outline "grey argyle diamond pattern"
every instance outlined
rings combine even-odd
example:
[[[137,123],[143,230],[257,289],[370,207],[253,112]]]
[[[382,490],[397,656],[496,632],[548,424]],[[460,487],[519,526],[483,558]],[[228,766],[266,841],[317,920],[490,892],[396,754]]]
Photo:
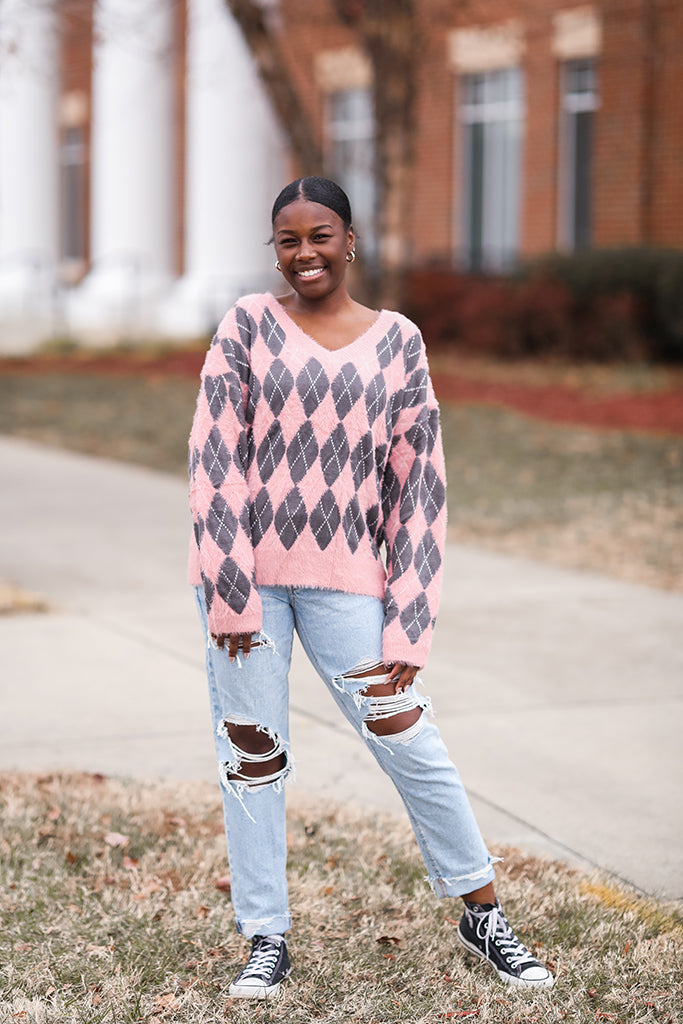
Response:
[[[212,605],[215,592],[215,587],[211,580],[207,577],[202,570],[200,573],[205,594],[205,598],[207,607],[207,611],[210,611]]]
[[[276,512],[274,520],[275,528],[284,547],[289,551],[303,531],[308,521],[308,517],[303,498],[298,488],[294,487],[287,495]]]
[[[349,458],[349,448],[347,435],[343,424],[339,423],[332,432],[322,448],[321,453],[321,464],[325,481],[329,488],[339,476]]]
[[[398,324],[394,323],[389,329],[387,333],[376,346],[376,352],[380,366],[384,369],[389,365],[401,349],[401,332]]]
[[[236,320],[242,344],[248,352],[249,351],[258,333],[256,324],[252,316],[242,307],[238,306],[235,311],[236,315]]]
[[[262,487],[250,505],[250,518],[251,536],[254,547],[258,545],[272,523],[274,515],[271,501],[266,488]]]
[[[420,543],[415,553],[414,566],[421,584],[426,589],[438,570],[441,564],[441,556],[435,539],[431,530],[427,530]]]
[[[255,413],[261,394],[261,385],[257,376],[252,372],[251,374],[245,416],[246,422],[251,425],[254,421]]]
[[[392,621],[398,617],[399,611],[397,603],[390,590],[388,588],[385,593],[384,602],[384,622],[386,628]]]
[[[365,399],[368,421],[371,427],[377,418],[382,412],[386,405],[386,384],[383,373],[378,373],[370,382],[365,391]]]
[[[424,406],[419,412],[412,426],[405,431],[405,438],[415,451],[417,455],[421,455],[428,448],[430,430],[429,417],[429,410]]]
[[[279,355],[285,340],[285,333],[282,327],[278,323],[269,308],[266,307],[263,314],[260,325],[260,330],[266,345],[275,356]]]
[[[425,403],[427,398],[427,390],[428,374],[424,367],[415,371],[410,378],[405,387],[403,397],[403,408],[411,408]]]
[[[296,383],[297,390],[305,412],[307,416],[311,416],[321,403],[328,391],[330,386],[328,378],[321,363],[312,356],[297,376]]]
[[[279,416],[294,385],[294,380],[290,371],[280,359],[276,359],[272,364],[263,382],[263,393],[274,416]]]
[[[343,516],[342,525],[349,549],[354,553],[357,549],[361,539],[365,531],[365,525],[356,494],[348,504]]]
[[[223,562],[219,570],[216,582],[216,590],[229,607],[238,614],[242,613],[247,604],[251,589],[250,581],[232,558],[228,557]]]
[[[312,533],[318,545],[322,551],[328,546],[337,530],[341,519],[340,513],[332,491],[327,489],[310,514],[309,523]]]
[[[359,375],[352,363],[345,363],[332,383],[332,394],[338,417],[342,421],[363,393],[363,386]]]
[[[224,409],[227,395],[227,388],[224,376],[213,377],[206,375],[204,382],[204,388],[207,399],[209,411],[214,421],[220,417]]]
[[[391,550],[391,574],[389,582],[393,582],[407,571],[410,566],[413,559],[413,550],[409,533],[405,526],[401,526],[397,532]]]
[[[424,631],[431,622],[431,616],[427,599],[424,593],[419,593],[400,614],[400,622],[408,638],[412,644],[417,643],[421,637]]]
[[[212,485],[217,488],[221,487],[229,468],[231,461],[231,456],[225,444],[219,428],[214,425],[211,430],[203,448],[201,459],[203,467]]]
[[[378,444],[375,449],[375,456],[376,472],[380,481],[383,477],[388,446],[385,444]]]
[[[439,413],[438,409],[431,409],[428,414],[427,431],[427,454],[431,455],[434,449],[438,437],[439,425]]]
[[[242,430],[239,435],[236,447],[232,455],[233,460],[236,465],[241,467],[245,473],[253,460],[254,452],[253,433]]]
[[[350,463],[355,487],[358,489],[362,483],[370,474],[374,469],[373,434],[369,431],[360,438],[350,457]]]
[[[285,455],[286,447],[280,423],[276,419],[271,425],[258,448],[256,455],[257,463],[262,482],[266,484]]]
[[[427,523],[431,526],[438,516],[445,503],[446,495],[444,484],[438,475],[432,463],[428,461],[425,466],[420,489],[420,500]]]
[[[401,491],[399,514],[399,518],[402,524],[408,522],[414,514],[418,506],[422,476],[422,465],[417,458],[412,465],[410,471]]]
[[[365,520],[366,518],[366,526],[371,537],[377,542],[379,526],[379,516],[380,512],[378,504],[374,504],[367,509]]]
[[[389,521],[392,512],[396,505],[400,499],[401,491],[401,486],[398,478],[390,463],[388,463],[385,468],[382,491],[382,504],[383,516],[385,523]]]
[[[238,529],[238,520],[219,492],[214,495],[206,520],[206,529],[218,546],[225,554],[229,554],[232,549]]]
[[[230,368],[239,378],[245,384],[248,382],[250,373],[250,365],[249,360],[243,347],[240,343],[231,338],[226,338],[221,340],[221,346],[227,363]]]
[[[297,431],[287,448],[287,459],[292,479],[295,483],[300,482],[317,459],[319,449],[310,420],[306,420]]]
[[[406,342],[403,351],[403,356],[406,376],[411,373],[417,366],[420,359],[422,344],[420,334],[413,334]]]

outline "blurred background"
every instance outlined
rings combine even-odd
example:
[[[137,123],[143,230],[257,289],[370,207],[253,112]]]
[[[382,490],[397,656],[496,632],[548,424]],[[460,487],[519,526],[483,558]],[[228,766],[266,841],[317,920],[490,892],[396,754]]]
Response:
[[[210,331],[235,297],[274,283],[268,211],[281,186],[299,174],[322,173],[339,180],[350,194],[359,238],[356,289],[373,303],[414,313],[432,345],[441,340],[511,354],[549,350],[585,357],[681,359],[683,341],[683,107],[676,100],[682,83],[683,7],[677,0],[477,0],[51,0],[4,0],[0,6],[0,346],[5,353],[23,351],[49,339],[72,338],[92,344],[144,337],[193,337]]]

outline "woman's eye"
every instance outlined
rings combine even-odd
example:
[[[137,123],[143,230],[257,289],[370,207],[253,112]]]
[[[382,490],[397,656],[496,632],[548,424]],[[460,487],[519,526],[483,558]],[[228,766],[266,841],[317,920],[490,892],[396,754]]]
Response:
[[[326,234],[319,234],[315,236],[314,237],[314,241],[324,241],[329,240],[330,236]]]

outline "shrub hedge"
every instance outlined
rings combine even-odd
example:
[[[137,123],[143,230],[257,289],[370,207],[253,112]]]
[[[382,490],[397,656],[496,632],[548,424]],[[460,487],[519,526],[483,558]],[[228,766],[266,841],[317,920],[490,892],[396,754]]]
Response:
[[[683,363],[683,250],[643,249],[589,250],[572,254],[553,253],[522,265],[515,273],[507,277],[460,273],[448,267],[438,266],[418,268],[408,274],[406,312],[419,324],[429,345],[447,344],[467,351],[510,358],[541,355],[583,360],[641,360],[669,363]]]

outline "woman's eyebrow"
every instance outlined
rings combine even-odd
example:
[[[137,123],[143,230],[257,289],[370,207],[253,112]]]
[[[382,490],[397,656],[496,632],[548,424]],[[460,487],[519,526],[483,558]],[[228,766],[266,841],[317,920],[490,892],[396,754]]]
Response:
[[[296,230],[285,228],[281,228],[276,233],[277,235],[288,234],[296,234]],[[325,228],[332,230],[333,226],[329,224],[322,224],[312,228],[311,231],[315,232]]]

